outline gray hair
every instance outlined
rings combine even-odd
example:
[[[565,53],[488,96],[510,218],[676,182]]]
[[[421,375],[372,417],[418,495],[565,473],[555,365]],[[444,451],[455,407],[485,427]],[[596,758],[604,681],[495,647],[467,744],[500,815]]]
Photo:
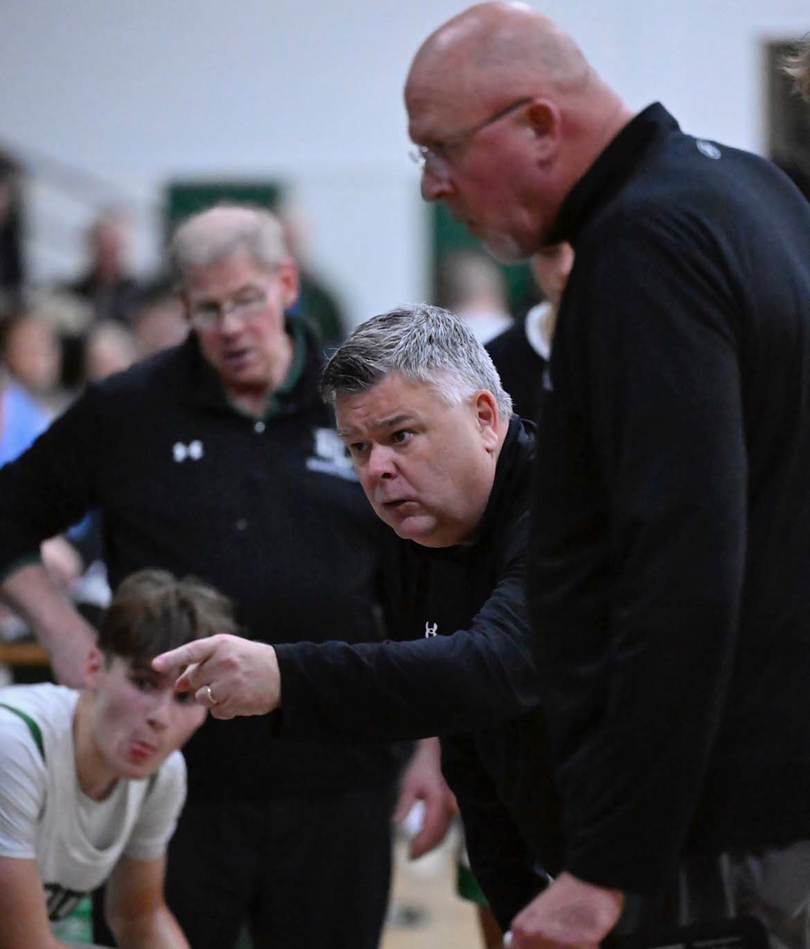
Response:
[[[227,257],[243,248],[262,266],[272,270],[289,256],[281,224],[272,213],[263,208],[237,204],[221,204],[189,217],[175,231],[169,247],[169,256],[172,272],[179,284],[183,284],[189,268],[209,265]]]
[[[444,309],[426,304],[417,304],[403,307],[378,315],[361,324],[330,358],[323,375],[322,394],[326,402],[334,403],[338,395],[356,394],[371,388],[392,372],[398,372],[407,380],[430,384],[447,406],[455,405],[479,390],[488,390],[494,396],[500,418],[507,422],[512,416],[512,399],[503,388],[497,371],[489,355],[461,318]]]

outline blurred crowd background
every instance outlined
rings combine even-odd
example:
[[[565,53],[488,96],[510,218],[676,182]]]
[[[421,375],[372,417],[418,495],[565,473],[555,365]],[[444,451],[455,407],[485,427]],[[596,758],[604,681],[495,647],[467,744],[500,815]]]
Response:
[[[75,282],[87,265],[86,233],[108,208],[121,211],[127,224],[126,264],[135,278],[148,281],[159,268],[167,229],[179,210],[181,192],[224,184],[280,191],[306,214],[308,263],[341,302],[349,326],[398,303],[427,299],[435,289],[437,255],[454,233],[452,226],[419,200],[417,168],[410,160],[402,87],[411,56],[427,32],[464,7],[463,0],[414,0],[410,3],[312,0],[308,5],[288,0],[243,0],[231,9],[213,0],[126,3],[86,0],[61,5],[43,0],[5,0],[0,35],[0,149],[18,169],[23,261],[9,264],[4,244],[2,268],[21,266],[25,283],[36,286]],[[688,131],[771,156],[808,178],[807,110],[795,109],[774,65],[781,49],[807,32],[807,4],[801,0],[687,0],[677,4],[631,0],[535,0],[535,4],[576,37],[591,61],[634,109],[660,98]]]

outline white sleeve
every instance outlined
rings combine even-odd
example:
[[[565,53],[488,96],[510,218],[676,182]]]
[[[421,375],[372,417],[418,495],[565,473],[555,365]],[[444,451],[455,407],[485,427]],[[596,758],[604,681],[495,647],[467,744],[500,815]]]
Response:
[[[2,710],[0,721],[0,856],[31,859],[36,858],[35,848],[38,820],[46,801],[47,775],[45,765],[26,724],[11,713]]]
[[[140,860],[156,860],[165,853],[186,798],[186,768],[184,759],[180,751],[174,751],[159,769],[153,785],[147,792],[141,804],[141,812],[123,852],[126,856]]]

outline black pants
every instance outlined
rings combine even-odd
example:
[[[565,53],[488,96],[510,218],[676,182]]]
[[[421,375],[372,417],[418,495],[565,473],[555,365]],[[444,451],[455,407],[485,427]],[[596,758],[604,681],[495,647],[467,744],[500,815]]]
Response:
[[[256,949],[377,949],[386,911],[391,869],[391,814],[394,801],[393,787],[340,792],[327,798],[275,800],[264,805],[244,804],[186,805],[169,849],[166,897],[193,949],[231,949],[243,925],[247,923]]]

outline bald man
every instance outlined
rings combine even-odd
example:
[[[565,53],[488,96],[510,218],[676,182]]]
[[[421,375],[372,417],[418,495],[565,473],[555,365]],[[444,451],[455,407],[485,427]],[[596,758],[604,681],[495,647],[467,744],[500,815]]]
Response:
[[[413,61],[405,90],[410,135],[418,147],[424,199],[443,202],[501,261],[517,261],[550,244],[568,240],[577,253],[559,312],[550,370],[543,383],[528,586],[536,653],[565,812],[566,871],[513,922],[513,947],[594,946],[619,922],[623,931],[664,930],[671,924],[751,911],[764,920],[775,943],[807,945],[810,834],[810,431],[810,207],[784,175],[759,157],[684,134],[660,103],[634,114],[592,68],[573,40],[537,11],[522,4],[484,3],[457,15],[427,39]]]
[[[136,569],[151,565],[213,582],[236,603],[238,623],[251,638],[364,642],[381,638],[377,543],[379,530],[333,425],[332,411],[319,398],[320,345],[301,320],[283,316],[297,295],[297,267],[286,248],[279,222],[267,211],[224,205],[192,217],[174,235],[172,254],[184,313],[191,330],[188,340],[89,388],[28,452],[0,472],[0,591],[24,614],[50,651],[57,676],[77,686],[94,634],[50,584],[38,560],[39,542],[78,520],[87,509],[100,509],[106,562],[112,586]],[[255,945],[286,949],[373,949],[378,945],[387,903],[391,845],[390,819],[404,747],[383,743],[358,747],[270,742],[270,723],[244,718],[236,723],[207,722],[186,747],[189,794],[168,854],[166,897],[194,949],[230,949],[246,923]]]

